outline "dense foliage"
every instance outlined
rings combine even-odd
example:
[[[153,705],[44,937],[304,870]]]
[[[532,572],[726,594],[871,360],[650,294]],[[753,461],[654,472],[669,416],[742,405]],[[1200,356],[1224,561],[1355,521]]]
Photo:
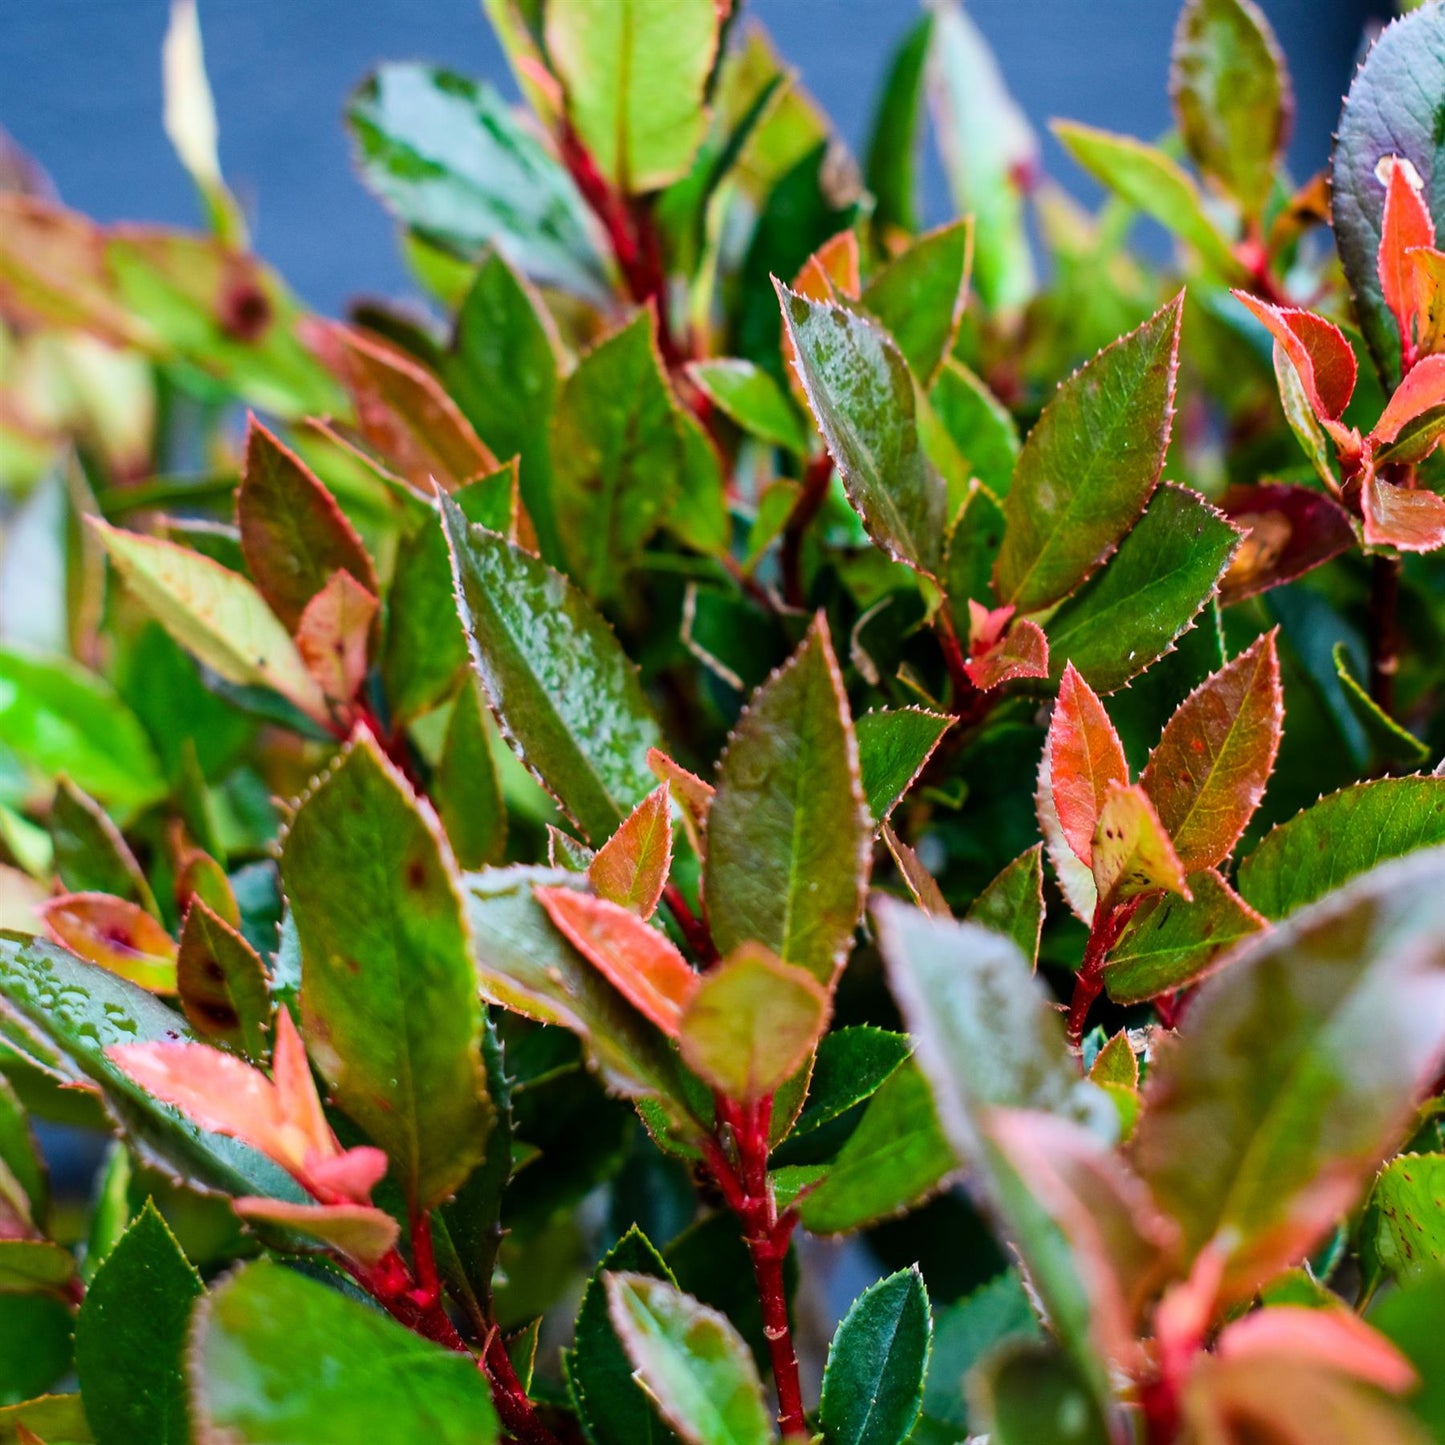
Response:
[[[395,216],[425,304],[360,303],[344,323],[309,314],[255,255],[221,170],[193,0],[176,0],[165,53],[167,129],[204,202],[204,232],[94,223],[62,207],[25,156],[0,163],[0,469],[9,502],[0,711],[0,1445],[407,1445],[684,1445],[1197,1442],[1405,1445],[1445,1437],[1445,780],[1445,495],[1445,6],[1419,7],[1377,38],[1347,97],[1329,174],[1298,185],[1283,168],[1292,94],[1283,56],[1254,0],[1186,0],[1171,68],[1177,133],[1161,145],[1060,123],[1062,145],[1108,192],[1092,215],[1041,174],[1037,140],[954,0],[929,7],[891,60],[861,171],[763,34],[727,0],[485,0],[526,107],[450,71],[386,64],[349,101],[359,173]],[[32,1120],[113,1135],[88,1203],[52,1197]],[[922,230],[917,149],[935,139],[961,220]],[[1162,268],[1130,248],[1140,217],[1174,238]]]

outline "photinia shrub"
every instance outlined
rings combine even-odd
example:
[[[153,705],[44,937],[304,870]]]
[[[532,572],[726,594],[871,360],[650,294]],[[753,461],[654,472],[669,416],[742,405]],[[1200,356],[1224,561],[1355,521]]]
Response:
[[[1329,173],[1299,184],[1284,169],[1292,87],[1268,21],[1253,0],[1186,0],[1173,47],[1175,134],[1164,146],[1061,123],[1061,144],[1108,192],[1091,214],[1041,173],[1037,140],[955,0],[930,5],[891,61],[861,169],[765,36],[727,0],[485,0],[525,104],[445,69],[384,64],[347,107],[360,176],[396,217],[420,298],[313,316],[255,254],[220,167],[194,0],[175,0],[165,54],[167,129],[203,200],[205,231],[97,224],[63,207],[18,151],[0,169],[0,461],[11,527],[0,592],[0,1445],[581,1445],[942,1445],[985,1437],[995,1445],[1411,1445],[1445,1435],[1445,774],[1445,459],[1445,6],[1419,6],[1374,41],[1347,96]],[[925,230],[916,157],[930,131],[961,219]],[[46,1152],[106,1139],[90,1187],[47,1181]],[[1164,265],[1131,246],[1141,216],[1174,238]]]

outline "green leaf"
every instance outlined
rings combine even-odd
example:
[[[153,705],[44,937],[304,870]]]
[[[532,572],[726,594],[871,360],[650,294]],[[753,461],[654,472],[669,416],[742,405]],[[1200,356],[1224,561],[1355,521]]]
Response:
[[[1037,1339],[1041,1334],[1034,1311],[1017,1271],[1011,1269],[994,1277],[957,1303],[936,1311],[933,1343],[924,1390],[922,1418],[914,1436],[919,1445],[949,1445],[968,1433],[969,1421],[964,1385],[969,1373],[998,1345],[1013,1338]]]
[[[293,635],[307,605],[337,571],[345,571],[375,597],[380,589],[370,556],[334,497],[304,463],[252,417],[247,438],[244,474],[236,496],[237,521],[247,569],[271,609]]]
[[[1018,1342],[992,1355],[975,1382],[975,1403],[978,1427],[987,1431],[989,1440],[997,1445],[1035,1445],[1047,1439],[1053,1445],[1107,1445],[1115,1438],[1088,1386],[1070,1360],[1051,1345]]]
[[[205,902],[197,898],[189,907],[181,930],[176,967],[178,992],[184,1013],[196,1032],[222,1044],[259,1065],[269,1058],[266,1036],[271,1023],[272,1007],[267,974],[262,960],[240,932],[215,913]]]
[[[969,474],[983,483],[995,497],[1004,497],[1009,490],[1021,445],[1016,424],[1009,412],[969,368],[952,356],[943,361],[929,393],[929,402],[937,419],[964,460]]]
[[[564,1354],[564,1367],[569,1389],[591,1445],[668,1445],[677,1438],[659,1418],[656,1409],[634,1374],[632,1365],[608,1314],[605,1279],[609,1274],[626,1273],[675,1283],[672,1273],[645,1235],[634,1225],[600,1261],[583,1294],[577,1317],[573,1347]]]
[[[537,532],[542,554],[549,562],[561,559],[556,527],[548,433],[559,386],[559,342],[546,307],[501,254],[489,248],[457,313],[453,344],[442,363],[442,375],[454,400],[483,441],[498,458],[520,457],[520,485],[523,504]]]
[[[1399,768],[1420,766],[1429,756],[1429,747],[1383,710],[1351,672],[1349,665],[1349,648],[1342,639],[1333,649],[1335,670],[1341,685],[1345,702],[1362,727],[1373,754],[1385,763]]]
[[[1053,671],[1059,676],[1069,660],[1097,692],[1106,694],[1119,689],[1169,651],[1205,607],[1241,542],[1240,531],[1193,491],[1167,483],[1157,490],[1144,513],[1102,570],[1059,608],[1046,625]]]
[[[445,496],[441,501],[460,610],[478,673],[506,737],[526,765],[593,842],[601,843],[656,784],[646,760],[648,751],[662,740],[635,671],[609,628],[568,580],[502,537],[472,527]]]
[[[451,581],[445,537],[430,515],[414,532],[400,539],[388,599],[386,628],[381,651],[380,668],[393,720],[402,726],[434,707],[447,694],[467,660],[466,640],[457,616],[457,603]]]
[[[918,229],[917,166],[925,65],[931,44],[933,17],[926,13],[907,33],[894,52],[882,86],[870,129],[863,180],[874,199],[873,222],[880,236],[893,227],[911,233]]]
[[[1369,1324],[1397,1347],[1417,1370],[1421,1384],[1410,1396],[1410,1409],[1426,1428],[1430,1440],[1445,1438],[1445,1275],[1434,1272],[1407,1287],[1384,1292],[1374,1301],[1366,1317]]]
[[[563,386],[552,425],[551,452],[557,525],[571,574],[592,597],[611,600],[621,593],[644,544],[662,522],[678,497],[681,444],[676,409],[655,343],[653,313],[645,309],[589,352]]]
[[[708,1084],[729,1099],[752,1101],[771,1095],[803,1067],[827,1024],[830,1010],[830,996],[809,972],[785,964],[758,945],[742,944],[704,975],[680,1019],[678,1042],[684,1061]]]
[[[946,525],[946,487],[923,454],[918,437],[913,378],[898,346],[873,320],[831,303],[814,301],[777,283],[785,330],[797,352],[797,371],[814,417],[841,474],[847,494],[872,538],[892,557],[931,575],[938,571]]]
[[[677,1056],[666,1037],[623,999],[600,972],[565,940],[534,896],[534,887],[579,883],[578,874],[537,868],[488,869],[466,879],[468,909],[472,922],[477,980],[484,998],[528,1018],[562,1027],[578,1035],[606,1087],[628,1097],[653,1097],[671,1104],[682,1092]]]
[[[1228,948],[1262,929],[1265,921],[1242,901],[1217,874],[1211,870],[1192,874],[1188,879],[1193,901],[1169,893],[1144,900],[1110,954],[1104,980],[1111,999],[1122,1004],[1138,1003],[1189,984]]]
[[[861,1294],[838,1327],[829,1350],[819,1410],[820,1421],[833,1445],[898,1445],[907,1439],[920,1410],[930,1349],[932,1326],[927,1291],[916,1267],[884,1278]]]
[[[153,750],[141,724],[106,682],[67,659],[34,655],[11,648],[0,648],[0,743],[48,778],[63,774],[91,795],[127,814],[162,797],[167,789]]]
[[[298,1202],[304,1197],[285,1173],[247,1146],[197,1128],[176,1111],[155,1101],[109,1060],[104,1050],[114,1045],[169,1040],[198,1041],[176,1012],[152,995],[112,973],[32,938],[0,934],[0,1035],[57,1082],[99,1085],[105,1092],[108,1109],[126,1139],[147,1163],[159,1165],[195,1184],[239,1195],[264,1195]]]
[[[0,1238],[0,1294],[15,1292],[22,1293],[59,1289],[67,1284],[75,1273],[75,1261],[69,1250],[48,1240]]]
[[[972,629],[970,602],[974,600],[990,610],[995,599],[992,578],[1006,528],[1004,512],[992,495],[982,487],[971,488],[949,535],[944,566],[943,584],[955,629],[961,637],[969,636]]]
[[[1445,1051],[1445,854],[1435,851],[1380,867],[1247,944],[1197,993],[1176,1043],[1152,1067],[1133,1148],[1135,1161],[1162,1207],[1177,1220],[1190,1255],[1209,1245],[1219,1252],[1224,1298],[1243,1298],[1279,1269],[1305,1254],[1345,1209],[1407,1121],[1420,1085]]]
[[[37,1227],[43,1231],[48,1223],[50,1197],[47,1173],[22,1104],[11,1083],[0,1073],[0,1217],[17,1217],[22,1225]]]
[[[75,1352],[84,1405],[99,1445],[125,1445],[142,1439],[160,1445],[189,1445],[191,1432],[183,1354],[194,1301],[204,1293],[201,1280],[152,1202],[148,1202],[113,1248],[90,1283],[76,1322]]]
[[[613,1273],[606,1280],[610,1319],[644,1388],[654,1398],[668,1423],[691,1445],[768,1445],[772,1433],[759,1379],[749,1348],[728,1320],[662,1280],[635,1273]]]
[[[1438,1203],[1445,1188],[1445,1155],[1407,1153],[1396,1158],[1382,1170],[1374,1185],[1362,1227],[1370,1251],[1381,1268],[1398,1282],[1407,1283],[1437,1275],[1445,1264],[1445,1218]]]
[[[73,1357],[72,1337],[73,1319],[70,1308],[61,1300],[47,1295],[7,1295],[0,1298],[0,1408],[26,1401],[54,1387],[72,1369]]]
[[[51,806],[48,825],[53,847],[54,869],[69,892],[101,892],[137,902],[154,913],[157,907],[147,879],[118,828],[97,801],[64,777],[59,780]]]
[[[872,1096],[857,1127],[815,1187],[799,1199],[797,1207],[804,1227],[817,1234],[842,1234],[901,1213],[934,1193],[957,1166],[939,1126],[928,1085],[912,1059],[899,1064]]]
[[[1145,142],[1074,122],[1055,121],[1052,128],[1063,147],[1089,173],[1128,204],[1151,217],[1191,247],[1211,270],[1226,280],[1244,280],[1244,271],[1234,256],[1228,241],[1206,211],[1203,198],[1194,180],[1167,154]]]
[[[491,86],[418,63],[384,65],[362,84],[349,103],[347,117],[357,142],[363,179],[403,223],[460,257],[477,258],[488,244],[498,247],[535,282],[557,286],[601,305],[611,292],[586,205],[567,173]]]
[[[1216,178],[1239,200],[1246,214],[1258,218],[1268,197],[1276,163],[1287,138],[1294,105],[1282,55],[1267,18],[1252,0],[1190,0],[1181,14],[1174,42],[1171,70],[1171,90],[1184,144],[1202,171]]]
[[[982,35],[960,5],[950,0],[936,8],[928,66],[928,84],[936,137],[957,214],[975,219],[975,286],[986,308],[992,311],[1012,311],[1022,307],[1035,292],[1035,275],[1025,216],[1025,193],[1038,168],[1038,142],[1021,108],[1008,91],[996,61]]]
[[[1044,916],[1042,846],[1040,842],[1007,865],[978,896],[968,910],[965,919],[1012,940],[1031,966],[1036,966]]]
[[[458,694],[449,722],[433,788],[441,820],[460,867],[470,869],[499,861],[506,846],[507,816],[485,718],[485,708],[476,679],[469,678]]]
[[[943,734],[952,724],[952,718],[919,708],[882,709],[860,716],[855,725],[861,778],[864,795],[873,818],[881,824],[917,780]]]
[[[1337,130],[1331,170],[1332,217],[1336,243],[1363,334],[1378,370],[1389,386],[1400,378],[1400,336],[1383,296],[1378,270],[1385,190],[1376,173],[1380,160],[1392,154],[1410,162],[1425,181],[1424,200],[1438,228],[1445,217],[1445,138],[1437,121],[1438,96],[1445,92],[1445,12],[1426,6],[1386,27],[1354,75]]]
[[[659,189],[685,175],[708,129],[703,95],[718,45],[719,14],[711,0],[550,0],[546,10],[546,40],[549,59],[565,90],[567,115],[601,175],[628,194],[641,194]]]
[[[414,1335],[372,1308],[269,1260],[244,1266],[210,1293],[197,1308],[188,1363],[193,1406],[200,1438],[226,1439],[240,1445],[275,1445],[281,1441],[306,1441],[308,1445],[349,1445],[362,1438],[372,1445],[413,1445],[421,1438],[433,1445],[495,1445],[499,1431],[486,1380],[469,1354],[452,1352]]]
[[[905,1035],[867,1025],[835,1029],[822,1039],[815,1056],[805,1103],[788,1137],[796,1138],[812,1133],[871,1097],[908,1055],[912,1046]]]
[[[120,530],[93,518],[91,522],[117,569],[140,601],[181,645],[225,680],[238,685],[270,687],[309,716],[324,721],[328,716],[327,704],[288,633],[247,578],[175,543]]]
[[[280,868],[302,950],[302,1013],[314,1057],[342,1107],[386,1153],[414,1211],[428,1209],[452,1192],[480,1159],[493,1116],[480,1055],[482,1012],[477,999],[460,875],[439,824],[428,805],[418,799],[364,731],[303,799],[284,837]]]
[[[810,450],[811,438],[791,401],[770,374],[748,361],[734,358],[721,358],[690,363],[688,373],[719,410],[746,432],[764,441],[803,456]]]
[[[1109,555],[1143,510],[1158,483],[1170,437],[1183,297],[1181,293],[1139,328],[1106,348],[1061,385],[1025,442],[1004,507],[1007,527],[995,575],[1000,599],[1027,613],[1065,597]]]
[[[1238,892],[1250,906],[1271,920],[1281,919],[1335,890],[1348,880],[1386,860],[1445,843],[1445,779],[1431,776],[1380,779],[1351,786],[1324,798],[1271,831],[1238,868]]]
[[[725,953],[750,940],[762,944],[787,963],[797,964],[829,987],[841,965],[861,912],[873,834],[859,779],[858,754],[842,680],[821,614],[792,658],[759,689],[736,726],[719,767],[717,791],[710,808],[704,882],[716,946]]]
[[[895,341],[912,374],[926,391],[932,384],[942,362],[952,348],[963,312],[971,249],[971,226],[959,220],[921,237],[895,257],[870,280],[860,299],[862,307],[876,317]]]

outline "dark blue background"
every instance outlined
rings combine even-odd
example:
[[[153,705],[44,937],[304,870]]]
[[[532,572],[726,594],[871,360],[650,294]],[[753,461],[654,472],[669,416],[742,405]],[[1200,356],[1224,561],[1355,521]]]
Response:
[[[377,60],[425,58],[511,85],[477,0],[199,0],[209,67],[220,113],[222,164],[253,219],[256,243],[313,305],[335,311],[355,292],[397,292],[406,286],[388,219],[355,180],[340,116],[346,93]],[[45,164],[68,203],[104,219],[128,217],[190,223],[197,217],[192,192],[160,129],[159,49],[166,22],[166,0],[4,0],[0,33],[0,123]],[[973,0],[969,11],[997,49],[1012,87],[1037,124],[1059,115],[1147,137],[1168,127],[1167,54],[1177,8],[1173,0]],[[750,0],[749,11],[761,19],[855,147],[863,139],[879,76],[892,46],[918,13],[910,0]],[[1292,160],[1301,175],[1322,163],[1366,21],[1384,12],[1389,0],[1263,0],[1289,58],[1300,103]],[[1050,142],[1048,160],[1052,172],[1088,193],[1070,164]],[[931,197],[935,211],[944,207],[935,172]]]

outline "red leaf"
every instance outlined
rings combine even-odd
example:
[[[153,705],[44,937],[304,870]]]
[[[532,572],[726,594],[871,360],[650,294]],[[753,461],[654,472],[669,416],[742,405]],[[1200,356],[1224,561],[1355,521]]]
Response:
[[[978,689],[986,691],[1016,678],[1047,677],[1049,673],[1049,655],[1047,639],[1041,628],[1030,619],[1016,619],[1009,625],[1014,610],[1011,605],[991,612],[973,599],[969,599],[971,623],[969,657],[964,667],[968,675]]]
[[[433,374],[408,355],[377,336],[337,323],[308,318],[301,328],[306,341],[349,390],[355,408],[357,429],[370,447],[419,492],[430,499],[434,482],[450,493],[474,477],[497,470],[498,463]]]
[[[1062,677],[1058,699],[1049,728],[1047,744],[1054,807],[1065,838],[1081,862],[1091,863],[1095,830],[1112,786],[1128,784],[1128,770],[1122,743],[1097,695],[1070,662]]]
[[[1187,872],[1215,867],[1229,854],[1258,805],[1273,766],[1281,735],[1284,706],[1273,630],[1189,694],[1168,723],[1140,779]]]
[[[346,571],[337,571],[305,606],[296,633],[297,650],[330,704],[341,707],[353,699],[366,677],[370,637],[379,601]]]
[[[37,906],[37,910],[55,941],[80,957],[150,991],[165,994],[175,993],[178,945],[155,918],[134,903],[104,893],[79,893],[57,896]]]
[[[1367,544],[1373,546],[1391,546],[1403,551],[1429,552],[1445,546],[1445,499],[1429,490],[1404,488],[1383,482],[1371,467],[1366,477],[1361,497],[1364,537]]]
[[[694,850],[702,857],[708,813],[715,793],[714,787],[684,768],[668,755],[657,748],[649,748],[647,756],[649,768],[659,780],[668,784],[672,796],[681,806],[684,826]]]
[[[634,1007],[670,1037],[677,1037],[682,1014],[701,981],[674,945],[662,934],[619,905],[564,887],[538,886],[534,893],[558,929]]]
[[[1371,439],[1378,447],[1393,442],[1407,425],[1425,413],[1445,403],[1445,354],[1423,357],[1405,377],[1395,391],[1371,433]]]
[[[1415,1369],[1393,1344],[1357,1316],[1344,1309],[1280,1306],[1259,1310],[1225,1327],[1218,1340],[1215,1352],[1223,1359],[1266,1358],[1285,1364],[1292,1362],[1320,1364],[1335,1372],[1348,1374],[1391,1393],[1404,1394],[1419,1381]]]
[[[1348,513],[1330,497],[1306,487],[1272,483],[1231,488],[1220,503],[1220,510],[1247,532],[1220,586],[1220,601],[1227,606],[1293,580],[1349,549],[1356,539]]]
[[[1294,366],[1312,407],[1321,421],[1334,421],[1340,417],[1353,394],[1357,373],[1357,360],[1343,333],[1325,318],[1304,310],[1274,306],[1237,289],[1232,293],[1268,329]]]
[[[593,858],[587,872],[597,895],[626,908],[646,919],[654,913],[667,882],[672,858],[671,800],[669,785],[665,783],[644,798]]]
[[[235,499],[243,555],[251,577],[278,618],[294,633],[306,605],[335,571],[345,570],[372,594],[380,592],[374,566],[360,538],[330,492],[300,459],[252,416],[249,420],[243,478]]]
[[[1407,359],[1414,349],[1416,307],[1412,263],[1407,253],[1413,248],[1435,246],[1433,221],[1421,195],[1421,180],[1413,165],[1393,155],[1382,158],[1376,170],[1386,184],[1381,237],[1377,255],[1377,269],[1383,296],[1399,327],[1403,357]]]
[[[1192,897],[1181,862],[1142,785],[1111,784],[1095,831],[1092,846],[1092,868],[1100,909],[1109,909],[1122,902],[1156,892],[1173,892],[1188,900]]]

